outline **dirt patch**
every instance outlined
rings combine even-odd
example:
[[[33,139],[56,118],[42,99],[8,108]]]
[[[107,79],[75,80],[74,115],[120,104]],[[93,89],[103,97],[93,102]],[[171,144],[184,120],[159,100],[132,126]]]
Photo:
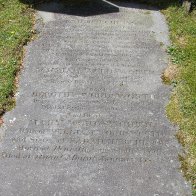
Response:
[[[171,63],[169,65],[164,71],[162,75],[162,79],[164,82],[165,83],[170,83],[175,79],[178,74],[179,71],[178,70],[177,66]]]

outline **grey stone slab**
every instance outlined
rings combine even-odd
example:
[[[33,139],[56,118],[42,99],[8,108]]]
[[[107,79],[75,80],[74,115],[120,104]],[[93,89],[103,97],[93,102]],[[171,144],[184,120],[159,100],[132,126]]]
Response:
[[[167,67],[168,59],[165,49],[169,43],[167,26],[161,13],[155,9],[148,10],[135,4],[103,1],[86,4],[85,8],[80,6],[56,3],[43,4],[38,8],[36,29],[40,32],[37,39],[27,45],[24,63],[24,68],[21,73],[19,89],[16,95],[17,100],[15,109],[7,113],[4,117],[5,124],[1,127],[0,160],[0,195],[5,196],[126,196],[191,196],[191,186],[184,178],[180,170],[178,155],[181,151],[181,147],[175,138],[176,128],[166,119],[165,110],[171,89],[163,84],[161,80],[162,71]]]

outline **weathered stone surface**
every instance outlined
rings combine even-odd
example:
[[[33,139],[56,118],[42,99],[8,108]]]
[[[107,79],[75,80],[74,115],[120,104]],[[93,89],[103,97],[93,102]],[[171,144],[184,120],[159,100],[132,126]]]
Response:
[[[164,112],[170,89],[161,82],[161,72],[167,65],[168,60],[164,48],[168,44],[167,29],[164,19],[158,11],[138,9],[132,4],[121,4],[110,5],[104,1],[102,7],[108,6],[101,15],[100,7],[93,7],[97,14],[91,10],[89,15],[87,8],[83,16],[82,8],[73,8],[80,13],[71,16],[68,7],[54,3],[40,7],[39,15],[43,18],[43,25],[36,25],[40,32],[39,38],[28,45],[23,69],[21,76],[16,108],[5,116],[5,123],[1,130],[0,163],[0,195],[5,196],[102,196],[178,196],[191,195],[190,185],[186,182],[179,168],[178,154],[180,150],[180,146],[175,138],[175,128],[168,121]],[[52,7],[53,12],[49,12]]]

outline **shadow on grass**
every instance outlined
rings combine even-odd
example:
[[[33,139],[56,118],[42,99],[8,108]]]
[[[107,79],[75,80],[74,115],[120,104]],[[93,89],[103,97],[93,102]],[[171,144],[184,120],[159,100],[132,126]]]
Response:
[[[106,14],[118,12],[120,7],[133,8],[140,9],[153,10],[157,10],[179,3],[180,0],[117,0],[119,1],[111,0],[19,0],[23,3],[31,5],[37,10],[40,11],[50,12],[71,15],[86,17],[96,15]]]
[[[86,17],[96,15],[107,14],[112,13],[119,12],[119,10],[118,6],[115,6],[115,5],[105,1],[99,0],[79,0],[81,1],[73,0],[67,0],[69,1],[63,0],[50,1],[44,0],[19,0],[24,3],[33,5],[34,8],[39,11],[49,12],[65,14],[70,15]]]

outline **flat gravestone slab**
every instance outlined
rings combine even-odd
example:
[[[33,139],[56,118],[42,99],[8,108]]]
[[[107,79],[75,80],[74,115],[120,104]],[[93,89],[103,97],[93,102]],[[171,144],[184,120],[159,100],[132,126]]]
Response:
[[[139,5],[112,3],[104,1],[91,3],[84,6],[52,3],[38,7],[38,16],[42,18],[42,22],[37,22],[37,28],[40,32],[39,37],[28,45],[24,61],[24,67],[20,79],[19,91],[16,95],[17,100],[15,109],[4,116],[5,123],[1,128],[0,163],[0,195],[5,196],[175,196],[191,196],[190,184],[186,182],[180,170],[180,164],[178,160],[178,154],[181,148],[174,135],[176,128],[171,125],[165,115],[165,108],[171,90],[161,82],[161,74],[168,62],[165,48],[169,44],[167,28],[163,16],[156,10],[140,9]]]

